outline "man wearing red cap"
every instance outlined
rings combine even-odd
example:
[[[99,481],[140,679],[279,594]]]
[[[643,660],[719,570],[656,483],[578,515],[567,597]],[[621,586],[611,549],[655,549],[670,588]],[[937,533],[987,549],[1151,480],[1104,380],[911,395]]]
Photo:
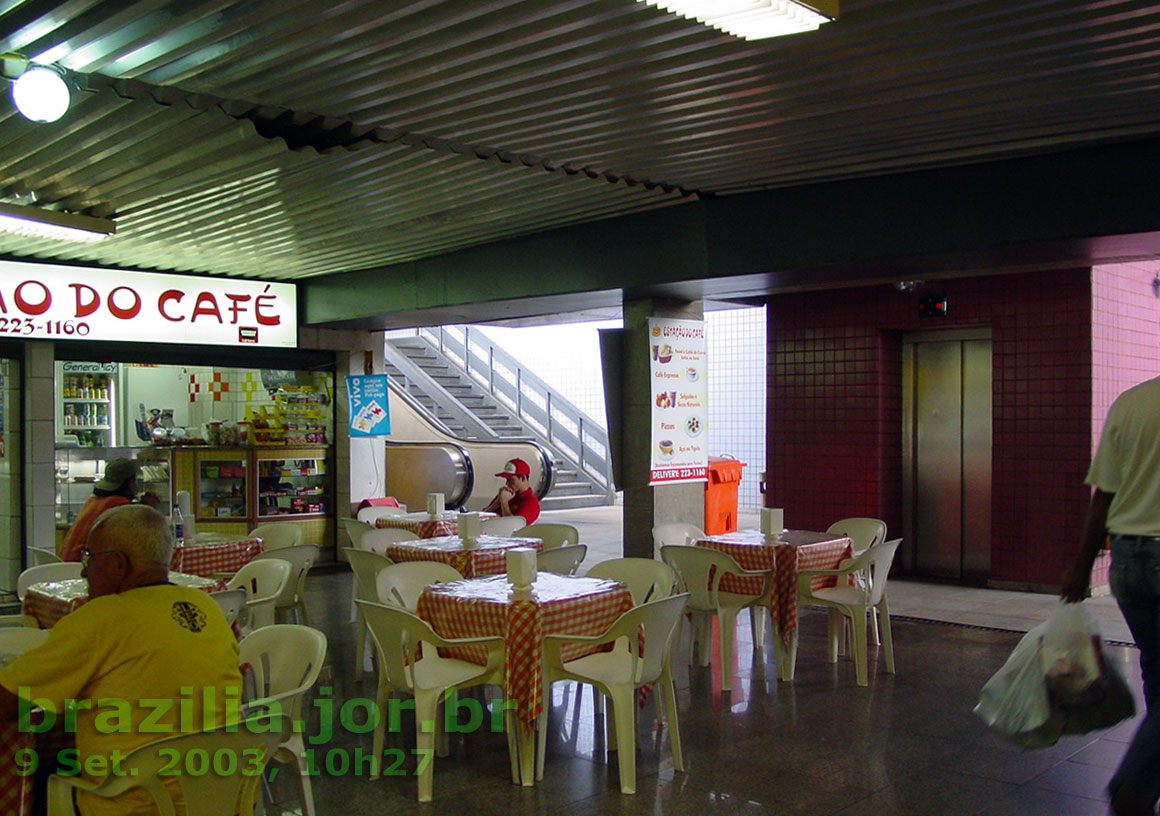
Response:
[[[484,508],[484,512],[495,512],[502,516],[522,516],[529,525],[535,522],[541,512],[538,499],[529,485],[530,468],[527,462],[520,458],[515,458],[505,463],[502,472],[495,474],[497,478],[505,478],[505,484],[489,504]]]

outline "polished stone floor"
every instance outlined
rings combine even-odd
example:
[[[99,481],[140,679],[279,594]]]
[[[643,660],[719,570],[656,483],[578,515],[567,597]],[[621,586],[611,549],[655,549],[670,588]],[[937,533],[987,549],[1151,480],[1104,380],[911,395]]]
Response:
[[[1132,721],[1104,733],[1066,738],[1051,748],[1027,751],[1006,744],[988,732],[972,712],[980,687],[1005,660],[1020,636],[1017,632],[898,619],[894,625],[897,675],[885,674],[880,657],[872,667],[869,688],[856,686],[852,662],[825,663],[825,614],[815,610],[803,611],[797,677],[792,683],[777,682],[769,640],[762,649],[753,649],[747,618],[739,618],[733,692],[721,693],[718,670],[689,666],[684,642],[675,662],[686,771],[673,770],[665,732],[656,728],[651,701],[640,714],[637,794],[620,794],[614,753],[608,753],[593,717],[591,691],[566,682],[553,686],[548,756],[544,781],[531,789],[511,785],[505,736],[485,731],[451,736],[450,756],[435,761],[434,803],[418,805],[414,777],[406,775],[370,780],[342,767],[370,748],[370,735],[342,732],[315,750],[314,792],[318,816],[388,816],[392,814],[568,814],[642,814],[752,814],[950,816],[961,814],[1092,816],[1108,812],[1102,791],[1133,730]],[[331,639],[323,697],[343,700],[374,695],[373,675],[356,667],[349,611],[350,575],[335,566],[308,578],[311,620]],[[1109,651],[1120,662],[1139,700],[1137,656],[1133,648],[1114,646]],[[274,783],[275,796],[293,810],[298,803],[283,777]],[[389,745],[408,754],[412,745],[405,733],[389,736]]]

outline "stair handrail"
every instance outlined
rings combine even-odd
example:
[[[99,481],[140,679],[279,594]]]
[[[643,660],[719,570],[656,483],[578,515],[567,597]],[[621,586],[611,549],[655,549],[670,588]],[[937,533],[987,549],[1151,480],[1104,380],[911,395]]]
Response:
[[[491,395],[516,413],[525,424],[541,432],[550,445],[575,463],[579,474],[611,497],[614,493],[608,435],[604,427],[523,365],[513,356],[478,329],[470,326],[423,327],[418,334],[426,337],[447,357],[461,366],[476,383],[486,388]],[[482,357],[472,354],[473,345],[486,352]],[[573,431],[566,424],[571,422],[577,430]]]
[[[438,417],[435,413],[422,406],[410,391],[409,385],[414,385],[444,411],[455,416],[463,423],[468,434],[481,439],[499,439],[499,435],[445,391],[431,376],[404,354],[395,349],[387,342],[384,346],[384,358],[400,372],[402,382],[393,383],[399,385],[395,392],[406,398],[411,405],[422,413],[448,435],[456,436]]]

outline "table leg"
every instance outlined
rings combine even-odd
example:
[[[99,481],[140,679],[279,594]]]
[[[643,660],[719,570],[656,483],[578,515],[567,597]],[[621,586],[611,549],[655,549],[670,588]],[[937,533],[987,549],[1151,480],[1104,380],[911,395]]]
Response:
[[[791,682],[794,678],[798,640],[798,631],[796,627],[788,638],[788,644],[780,637],[780,633],[774,633],[775,659],[780,681]]]
[[[535,722],[520,721],[519,726],[519,773],[521,784],[527,787],[533,786],[535,779],[535,752],[537,736],[536,735]]]

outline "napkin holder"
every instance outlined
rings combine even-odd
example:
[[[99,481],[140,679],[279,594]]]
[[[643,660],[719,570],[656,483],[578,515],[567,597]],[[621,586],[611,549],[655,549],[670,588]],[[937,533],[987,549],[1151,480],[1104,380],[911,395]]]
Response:
[[[478,547],[478,539],[481,534],[481,521],[478,513],[473,512],[469,513],[461,513],[458,518],[458,533],[462,543],[463,549],[472,549]]]
[[[506,572],[508,581],[516,592],[529,592],[537,576],[537,550],[529,547],[518,547],[506,550]]]
[[[761,508],[761,532],[766,540],[770,542],[781,541],[781,534],[784,529],[784,513],[782,508]]]
[[[426,499],[427,510],[428,516],[432,519],[438,519],[443,513],[445,509],[445,499],[443,493],[428,493]]]

